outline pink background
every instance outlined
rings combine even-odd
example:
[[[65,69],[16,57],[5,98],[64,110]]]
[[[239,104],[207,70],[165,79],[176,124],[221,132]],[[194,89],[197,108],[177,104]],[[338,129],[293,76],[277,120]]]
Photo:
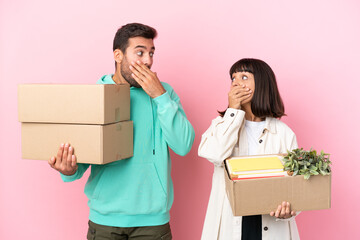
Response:
[[[358,77],[360,50],[360,3],[355,0],[319,0],[287,1],[283,0],[203,1],[186,0],[178,1],[77,1],[64,0],[59,2],[40,0],[27,1],[0,0],[0,182],[0,239],[53,239],[85,239],[88,216],[87,200],[83,190],[88,174],[79,181],[68,184],[62,182],[59,175],[43,161],[21,160],[20,143],[20,125],[17,120],[17,85],[21,83],[93,83],[104,74],[113,73],[112,41],[117,28],[129,22],[141,22],[155,27],[159,33],[156,43],[156,52],[153,70],[157,72],[160,79],[171,84],[181,98],[185,110],[195,129],[196,136],[193,148],[186,157],[173,156],[172,174],[175,187],[175,200],[171,213],[171,225],[175,239],[195,240],[200,238],[204,218],[210,191],[213,166],[208,161],[197,156],[197,149],[202,134],[217,115],[216,110],[223,110],[227,105],[227,94],[230,83],[228,72],[231,65],[240,58],[251,57],[263,59],[271,66],[276,74],[288,116],[282,119],[297,133],[299,145],[307,149],[311,147],[331,153],[333,164],[332,209],[303,212],[297,218],[301,239],[360,239],[359,226],[359,157],[355,152],[358,145],[359,131],[358,127],[360,98]]]

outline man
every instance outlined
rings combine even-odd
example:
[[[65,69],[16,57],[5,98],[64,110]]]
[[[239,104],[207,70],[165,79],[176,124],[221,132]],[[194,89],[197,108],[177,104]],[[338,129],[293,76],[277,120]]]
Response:
[[[143,24],[133,23],[125,25],[118,30],[115,36],[113,48],[115,63],[115,74],[103,76],[97,83],[102,84],[129,84],[131,100],[131,119],[134,125],[134,152],[133,157],[104,165],[91,165],[91,173],[85,187],[85,193],[89,199],[88,204],[90,208],[88,239],[171,239],[170,220],[169,211],[173,202],[173,186],[170,173],[171,163],[168,147],[178,154],[184,156],[190,151],[194,138],[194,131],[185,114],[179,98],[169,84],[160,82],[156,74],[150,70],[152,65],[155,49],[153,41],[157,34],[156,30]],[[52,167],[60,172],[63,180],[69,182],[81,178],[90,164],[77,164],[73,148],[68,144],[62,144],[56,157],[52,157],[48,162]]]

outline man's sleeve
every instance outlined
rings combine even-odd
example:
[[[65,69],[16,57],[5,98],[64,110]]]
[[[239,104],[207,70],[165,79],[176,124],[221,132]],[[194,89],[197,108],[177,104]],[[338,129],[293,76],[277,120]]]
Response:
[[[61,177],[64,182],[71,182],[81,178],[90,165],[91,164],[80,164],[82,163],[78,164],[78,168],[74,175],[70,175],[72,176],[64,175],[60,173]]]
[[[163,134],[168,145],[173,151],[179,155],[183,156],[187,154],[191,149],[194,139],[195,135],[193,127],[187,119],[179,98],[175,92],[170,88],[166,87],[166,92],[162,95],[153,99],[153,100],[157,106],[157,111],[158,117],[162,130]]]

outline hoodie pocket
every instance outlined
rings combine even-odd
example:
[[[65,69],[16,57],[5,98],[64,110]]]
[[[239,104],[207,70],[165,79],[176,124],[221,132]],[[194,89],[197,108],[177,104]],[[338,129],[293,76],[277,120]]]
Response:
[[[103,173],[99,179],[98,185],[95,190],[93,195],[93,199],[89,201],[91,208],[103,214],[113,213],[130,215],[147,214],[153,214],[167,211],[167,195],[160,181],[157,169],[153,163],[144,163],[140,164],[128,164],[121,166],[108,168]]]

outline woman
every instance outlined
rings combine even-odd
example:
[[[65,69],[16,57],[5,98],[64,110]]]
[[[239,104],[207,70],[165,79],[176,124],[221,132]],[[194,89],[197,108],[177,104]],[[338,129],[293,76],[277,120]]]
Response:
[[[272,239],[281,240],[300,239],[295,220],[296,213],[291,210],[290,203],[282,202],[274,211],[267,215],[240,217],[234,217],[225,190],[223,160],[231,156],[285,153],[297,147],[296,136],[289,127],[278,119],[284,116],[284,107],[277,86],[275,75],[270,67],[263,61],[256,59],[241,59],[230,68],[230,75],[232,82],[228,97],[228,107],[226,111],[218,113],[221,115],[214,119],[210,127],[202,136],[198,152],[199,156],[206,158],[214,164],[214,171],[211,192],[202,235],[203,240],[221,239],[219,240]]]

